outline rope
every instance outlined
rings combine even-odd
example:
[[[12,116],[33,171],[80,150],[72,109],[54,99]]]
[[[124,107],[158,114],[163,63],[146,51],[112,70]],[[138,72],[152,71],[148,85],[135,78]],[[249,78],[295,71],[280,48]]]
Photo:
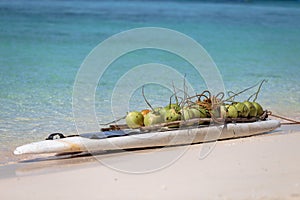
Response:
[[[288,118],[274,114],[271,112],[267,113],[271,116],[275,116],[273,117],[279,118],[290,122],[288,123],[282,123],[280,124],[287,125],[291,125],[300,124],[300,121],[298,121]]]

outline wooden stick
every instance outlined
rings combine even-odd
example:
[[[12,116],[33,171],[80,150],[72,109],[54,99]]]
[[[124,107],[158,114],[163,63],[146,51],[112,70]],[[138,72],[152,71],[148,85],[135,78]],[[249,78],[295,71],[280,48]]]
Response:
[[[233,123],[246,122],[253,122],[257,121],[257,118],[255,117],[251,118],[225,118],[227,119],[221,118],[198,118],[187,120],[183,120],[170,122],[152,125],[150,126],[140,127],[140,130],[145,131],[161,130],[160,129],[164,130],[168,127],[172,127],[173,126],[177,127],[184,126],[191,126],[196,125],[198,126],[200,122],[201,122],[208,125],[210,123],[223,124],[231,122]],[[126,124],[123,124],[119,125],[111,125],[107,128],[102,128],[101,131],[107,131],[118,130],[127,129],[129,128]]]

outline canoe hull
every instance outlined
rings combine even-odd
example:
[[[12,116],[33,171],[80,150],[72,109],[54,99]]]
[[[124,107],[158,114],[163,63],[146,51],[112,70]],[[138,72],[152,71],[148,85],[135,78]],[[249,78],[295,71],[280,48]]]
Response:
[[[276,120],[265,120],[267,121],[262,121],[250,123],[229,123],[224,129],[224,125],[194,128],[161,132],[153,132],[134,135],[115,137],[104,139],[91,139],[78,136],[76,137],[70,137],[54,140],[48,140],[27,144],[16,148],[14,154],[18,155],[23,154],[32,154],[55,153],[67,153],[87,151],[91,152],[96,151],[100,151],[137,148],[142,148],[163,146],[182,145],[196,143],[213,141],[223,139],[230,139],[260,134],[272,131],[279,127],[280,127],[280,122]]]

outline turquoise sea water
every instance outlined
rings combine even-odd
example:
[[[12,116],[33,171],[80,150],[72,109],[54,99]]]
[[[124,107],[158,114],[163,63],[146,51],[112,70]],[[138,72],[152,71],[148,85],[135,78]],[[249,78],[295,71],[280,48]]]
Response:
[[[226,89],[238,91],[265,79],[269,81],[264,85],[258,100],[264,107],[278,114],[300,119],[300,87],[299,83],[300,67],[300,2],[272,1],[263,2],[257,1],[235,3],[231,1],[214,2],[208,1],[101,1],[91,0],[87,1],[73,0],[56,1],[50,0],[1,0],[0,5],[0,137],[0,163],[18,159],[10,153],[16,146],[33,141],[44,139],[50,132],[61,132],[68,134],[76,132],[72,110],[72,92],[76,74],[82,62],[92,49],[102,41],[114,34],[134,28],[143,27],[162,27],[172,29],[183,33],[191,37],[201,44],[212,57],[221,73]],[[114,79],[138,63],[156,62],[168,64],[187,76],[188,80],[193,83],[199,82],[198,92],[206,88],[204,83],[179,59],[169,54],[155,51],[142,51],[116,62],[103,81],[99,83],[96,100],[97,117],[101,123],[106,122],[112,119],[108,102],[108,94],[112,91]],[[156,104],[167,102],[164,97],[170,95],[161,93],[156,87],[152,86],[147,89],[147,96]],[[130,105],[132,109],[139,109],[147,106],[136,93]]]

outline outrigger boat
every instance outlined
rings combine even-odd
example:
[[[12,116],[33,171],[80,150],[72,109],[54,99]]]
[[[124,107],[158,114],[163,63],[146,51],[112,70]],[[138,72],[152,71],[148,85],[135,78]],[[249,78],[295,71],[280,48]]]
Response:
[[[221,123],[209,123],[206,125],[200,125],[190,126],[185,124],[190,124],[194,122],[199,122],[199,120],[212,122],[212,119],[194,119],[185,121],[173,122],[171,124],[178,123],[180,128],[169,128],[171,123],[160,124],[148,127],[143,127],[136,129],[129,129],[126,125],[120,126],[112,125],[107,128],[103,128],[100,132],[92,133],[88,133],[77,135],[65,136],[60,133],[55,133],[48,136],[46,140],[23,145],[15,149],[14,154],[18,155],[23,154],[40,154],[49,153],[62,154],[86,152],[92,152],[127,149],[170,146],[179,145],[187,145],[195,143],[207,142],[225,139],[230,139],[267,133],[274,130],[280,126],[280,121],[269,119],[267,117],[264,119],[244,119],[240,118],[232,119],[226,119]],[[215,135],[212,137],[208,136]]]

